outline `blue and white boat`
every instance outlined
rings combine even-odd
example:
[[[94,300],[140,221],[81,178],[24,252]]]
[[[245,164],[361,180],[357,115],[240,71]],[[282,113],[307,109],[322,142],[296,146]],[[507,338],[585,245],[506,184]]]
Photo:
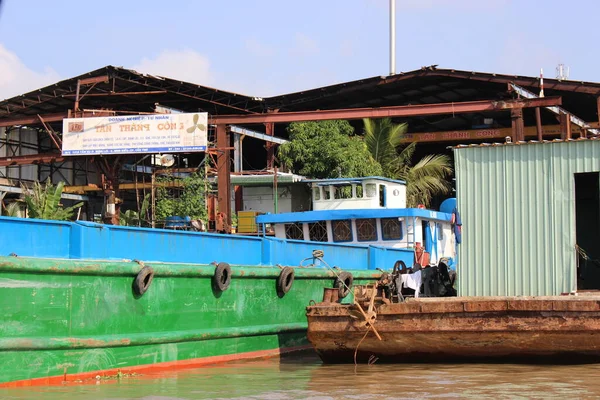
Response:
[[[456,200],[452,198],[442,202],[441,211],[406,207],[406,182],[379,177],[364,177],[366,178],[331,179],[307,181],[312,185],[312,211],[262,215],[257,217],[257,223],[261,225],[264,233],[269,227],[275,232],[275,237],[281,239],[338,244],[359,245],[411,250],[423,247],[428,257],[426,264],[435,265],[444,257],[451,266],[456,258],[456,240],[453,227]]]

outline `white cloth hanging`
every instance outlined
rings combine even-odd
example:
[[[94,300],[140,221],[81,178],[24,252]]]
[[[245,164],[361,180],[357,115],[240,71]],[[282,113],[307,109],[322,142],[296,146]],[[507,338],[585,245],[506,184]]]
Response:
[[[421,270],[411,274],[401,274],[402,282],[402,288],[409,288],[415,290],[415,298],[418,298],[421,285],[422,277]]]

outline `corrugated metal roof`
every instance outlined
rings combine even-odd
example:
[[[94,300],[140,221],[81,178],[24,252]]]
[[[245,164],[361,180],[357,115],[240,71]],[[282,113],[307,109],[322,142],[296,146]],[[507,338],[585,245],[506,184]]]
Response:
[[[537,144],[562,143],[564,142],[567,143],[577,142],[593,140],[600,140],[600,136],[594,137],[583,138],[567,139],[560,139],[537,141],[533,140],[529,141],[507,142],[481,143],[467,144],[461,144],[454,146],[449,146],[446,148],[453,149],[459,149],[477,147],[487,147],[510,146],[517,146]]]
[[[459,248],[459,294],[468,296],[483,295],[554,295],[577,290],[576,271],[575,196],[574,173],[600,171],[600,139],[579,140],[545,142],[541,145],[506,144],[494,146],[462,146],[455,149],[458,208],[462,216],[463,230],[463,241]]]
[[[109,80],[97,83],[86,89],[86,95],[82,101],[82,109],[115,109],[104,95],[112,93],[128,92],[126,105],[120,104],[116,109],[133,112],[148,112],[153,110],[158,102],[183,111],[205,111],[213,115],[224,114],[235,114],[266,111],[265,105],[262,99],[169,78],[145,74],[132,70],[110,65],[75,77],[69,78],[21,95],[6,99],[0,99],[0,119],[42,115],[49,113],[64,112],[72,108],[78,80],[108,75]],[[147,93],[155,91],[154,95]]]
[[[315,183],[323,185],[332,184],[360,183],[360,182],[368,180],[374,180],[387,182],[405,185],[407,183],[402,180],[393,179],[380,176],[368,176],[366,177],[340,178],[316,179],[306,179],[305,181],[308,183]]]
[[[334,220],[344,220],[364,218],[385,218],[408,217],[416,217],[441,221],[451,221],[451,214],[439,212],[431,210],[412,208],[396,208],[386,209],[383,208],[379,209],[346,209],[322,210],[299,212],[292,212],[276,214],[265,214],[257,217],[257,223],[275,223],[302,222],[308,222]]]

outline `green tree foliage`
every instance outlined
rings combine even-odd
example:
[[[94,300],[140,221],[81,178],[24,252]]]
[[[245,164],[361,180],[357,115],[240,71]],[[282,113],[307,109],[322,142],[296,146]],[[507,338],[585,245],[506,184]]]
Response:
[[[150,203],[150,192],[144,196],[139,211],[133,210],[130,209],[120,213],[119,223],[123,226],[148,226],[148,214]]]
[[[430,205],[433,197],[449,193],[451,186],[447,178],[452,174],[452,167],[449,157],[445,155],[428,155],[415,163],[413,159],[416,143],[404,146],[402,141],[407,129],[407,124],[395,124],[388,118],[376,120],[364,119],[364,137],[355,136],[352,126],[346,121],[331,121],[292,123],[288,129],[291,141],[279,147],[279,160],[294,172],[313,178],[359,177],[381,175],[391,178],[405,180],[407,184],[407,203],[410,208],[419,204]]]
[[[27,206],[28,216],[32,218],[51,220],[68,220],[72,218],[76,210],[82,206],[83,202],[78,203],[71,207],[63,208],[61,202],[61,198],[64,187],[64,183],[60,182],[55,186],[48,182],[42,186],[39,182],[35,182],[31,191],[23,186],[23,198]]]
[[[378,175],[382,173],[381,167],[371,156],[362,138],[355,136],[353,128],[347,121],[321,121],[317,122],[310,122],[292,123],[288,128],[290,141],[280,146],[278,156],[281,163],[296,173],[317,179],[344,177],[356,177]]]
[[[386,177],[404,180],[407,185],[407,206],[412,207],[422,204],[429,206],[433,197],[449,193],[451,188],[450,183],[447,179],[452,173],[452,165],[449,157],[445,155],[427,155],[413,165],[413,159],[416,141],[407,146],[402,146],[402,141],[407,128],[407,124],[393,124],[390,118],[386,118],[378,120],[364,119],[365,135],[365,142],[372,156],[381,166],[383,172]]]
[[[155,211],[157,220],[162,221],[171,216],[179,216],[183,217],[188,216],[192,219],[201,219],[206,220],[207,215],[205,194],[206,188],[206,182],[203,176],[197,173],[195,173],[185,178],[165,177],[157,180],[158,186],[156,194],[156,204]]]

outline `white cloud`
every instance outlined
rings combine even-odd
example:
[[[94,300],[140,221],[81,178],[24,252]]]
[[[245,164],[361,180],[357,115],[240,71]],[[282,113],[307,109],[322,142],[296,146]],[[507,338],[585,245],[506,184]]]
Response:
[[[5,46],[0,43],[0,100],[9,98],[18,95],[46,86],[59,80],[60,78],[58,73],[49,67],[45,67],[43,71],[35,71],[27,67],[19,58],[16,54],[8,50]]]
[[[215,79],[210,68],[210,63],[207,57],[191,49],[175,50],[166,49],[153,58],[143,58],[138,64],[130,67],[138,72],[180,80],[205,86],[215,86]]]
[[[225,76],[221,71],[212,69],[210,60],[205,56],[200,53],[190,49],[177,50],[171,49],[164,49],[155,58],[144,58],[137,64],[129,67],[137,72],[164,77],[233,92],[246,94],[255,89],[257,83],[257,79],[244,79],[243,76]],[[258,47],[261,44],[257,41],[253,41],[256,46],[252,45],[249,46],[256,51],[264,51]]]

